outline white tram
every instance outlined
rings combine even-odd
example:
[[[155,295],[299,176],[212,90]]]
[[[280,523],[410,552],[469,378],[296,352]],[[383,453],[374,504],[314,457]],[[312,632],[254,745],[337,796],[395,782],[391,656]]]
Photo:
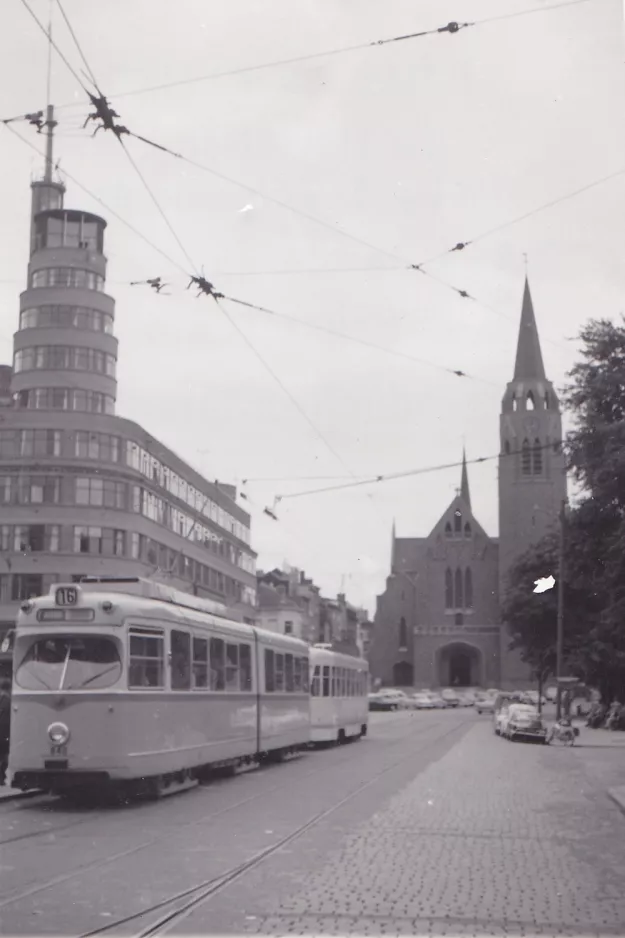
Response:
[[[343,742],[350,738],[359,738],[366,735],[369,716],[368,702],[369,682],[368,662],[364,659],[334,652],[327,646],[318,645],[310,648],[311,684],[311,742],[315,743],[336,741]]]
[[[11,734],[9,770],[13,786],[61,793],[115,784],[132,792],[164,793],[194,784],[208,769],[267,759],[278,760],[286,753],[308,747],[310,738],[309,648],[304,642],[226,619],[224,606],[139,578],[86,578],[79,584],[53,586],[49,595],[22,604],[15,635]]]

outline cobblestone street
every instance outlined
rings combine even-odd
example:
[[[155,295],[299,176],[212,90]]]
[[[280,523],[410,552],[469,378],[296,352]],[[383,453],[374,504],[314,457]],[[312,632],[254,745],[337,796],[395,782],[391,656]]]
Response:
[[[0,812],[0,932],[4,935],[81,935],[106,928],[115,936],[140,934],[181,903],[171,898],[201,883],[210,891],[179,920],[153,932],[183,935],[220,934],[616,935],[625,932],[625,817],[608,795],[608,789],[624,782],[625,748],[614,735],[582,730],[579,747],[573,749],[508,742],[494,736],[489,718],[463,712],[372,714],[370,737],[361,743],[316,752],[273,768],[248,772],[160,802],[119,809],[69,809],[57,801],[32,799],[4,804]]]
[[[300,861],[297,873],[293,856],[273,860],[271,874],[265,869],[251,882],[236,887],[237,897],[230,896],[230,908],[247,905],[247,914],[234,928],[271,934],[531,934],[552,935],[623,934],[625,928],[625,819],[605,792],[625,776],[625,750],[611,745],[599,748],[591,731],[584,733],[591,745],[574,750],[507,742],[494,736],[489,720],[478,724],[438,761],[430,765],[368,820],[349,832],[313,867],[306,860],[323,852],[323,840],[333,840],[332,820],[324,831],[318,828],[299,844]],[[216,910],[206,908],[185,924],[186,932],[196,934],[205,929]],[[272,885],[284,882],[279,906]]]

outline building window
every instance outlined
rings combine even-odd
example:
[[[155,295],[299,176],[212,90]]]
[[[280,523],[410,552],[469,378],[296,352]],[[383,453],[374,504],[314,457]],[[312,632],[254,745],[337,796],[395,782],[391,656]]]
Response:
[[[112,355],[92,348],[69,346],[54,345],[29,347],[17,351],[14,356],[14,373],[35,370],[70,370],[87,371],[91,373],[104,374],[115,378],[116,371],[116,358]]]
[[[66,267],[58,268],[43,268],[32,273],[30,284],[31,288],[39,288],[58,287],[93,290],[101,292],[104,290],[104,276],[89,270]]]
[[[103,528],[96,526],[74,526],[74,552],[79,553],[100,555],[125,556],[125,531],[117,529]]]
[[[0,457],[12,457],[20,455],[19,446],[19,437],[15,430],[0,430]]]
[[[124,510],[126,506],[126,483],[103,479],[93,476],[89,477],[79,477],[75,479],[75,504]]]
[[[453,577],[451,569],[447,568],[445,575],[445,609],[453,609],[454,605],[453,598]]]
[[[511,449],[509,440],[505,440],[504,447],[504,451],[505,455],[510,455]]]
[[[79,458],[85,458],[118,463],[120,458],[120,441],[119,437],[103,433],[96,433],[85,431],[77,431],[75,435],[75,456]]]
[[[14,397],[17,407],[23,409],[48,410],[72,410],[76,412],[114,414],[114,399],[111,395],[103,394],[99,392],[69,389],[45,388],[37,388],[18,392]]]
[[[535,400],[534,395],[532,391],[528,391],[526,398],[526,410],[531,411],[535,410]]]
[[[3,523],[0,527],[0,550],[7,553],[10,549],[11,526]]]
[[[465,539],[470,539],[472,535],[472,531],[471,526],[468,521],[464,527],[464,535]]]
[[[11,601],[22,601],[41,596],[43,592],[43,577],[39,574],[16,574],[12,576],[11,589]]]
[[[458,609],[462,609],[464,605],[463,577],[461,568],[457,568],[455,573],[454,608]]]
[[[291,621],[285,621],[284,626],[284,633],[285,635],[289,635],[293,634],[293,622]]]
[[[465,587],[464,591],[465,607],[470,610],[473,606],[473,593],[472,572],[470,568],[466,568],[465,573]]]
[[[462,613],[456,613],[454,619],[455,625],[458,626],[462,626],[464,623],[464,617]]]
[[[107,334],[113,334],[113,316],[108,313],[80,306],[50,305],[43,305],[39,307],[26,309],[20,313],[20,330],[35,328],[73,328],[92,331],[103,332]]]
[[[531,453],[529,441],[525,438],[522,445],[521,458],[522,475],[529,475],[531,472]]]
[[[131,532],[130,549],[130,555],[132,559],[140,559],[141,555],[141,535],[136,532]]]
[[[60,527],[57,525],[20,525],[15,527],[14,532],[14,552],[57,552],[59,549],[60,533]]]
[[[19,445],[19,456],[61,456],[61,431],[44,429],[37,429],[35,430],[24,430],[20,431]]]
[[[534,475],[538,475],[542,474],[543,466],[543,459],[542,448],[540,440],[538,438],[534,441],[532,465]]]
[[[460,510],[456,509],[454,513],[454,530],[455,534],[461,534],[462,530],[462,514]]]
[[[406,649],[408,645],[408,634],[406,621],[404,617],[401,617],[399,625],[399,649]]]

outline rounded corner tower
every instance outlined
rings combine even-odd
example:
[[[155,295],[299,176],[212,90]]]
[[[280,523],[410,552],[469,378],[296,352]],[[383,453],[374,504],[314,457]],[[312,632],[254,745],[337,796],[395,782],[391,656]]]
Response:
[[[107,262],[104,252],[105,219],[91,213],[64,208],[65,185],[52,179],[51,154],[48,153],[44,179],[31,182],[32,196],[30,250],[27,288],[21,293],[19,327],[14,336],[14,357],[11,390],[15,407],[19,409],[80,412],[114,415],[117,389],[116,375],[118,344],[113,334],[115,301],[104,292]]]

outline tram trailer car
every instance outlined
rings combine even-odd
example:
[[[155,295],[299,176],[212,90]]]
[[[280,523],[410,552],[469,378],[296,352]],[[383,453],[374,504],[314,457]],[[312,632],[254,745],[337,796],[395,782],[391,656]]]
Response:
[[[227,619],[225,607],[140,578],[86,578],[80,584],[54,585],[48,595],[21,604],[15,635],[9,773],[13,786],[23,789],[36,788],[58,794],[111,787],[134,793],[163,794],[197,783],[209,770],[265,760],[279,761],[285,754],[309,747],[310,739],[309,646],[302,641]]]
[[[368,662],[364,659],[331,651],[327,646],[313,646],[310,650],[311,688],[310,708],[311,712],[311,743],[341,742],[366,736],[369,717],[368,697],[369,687],[369,675]]]

